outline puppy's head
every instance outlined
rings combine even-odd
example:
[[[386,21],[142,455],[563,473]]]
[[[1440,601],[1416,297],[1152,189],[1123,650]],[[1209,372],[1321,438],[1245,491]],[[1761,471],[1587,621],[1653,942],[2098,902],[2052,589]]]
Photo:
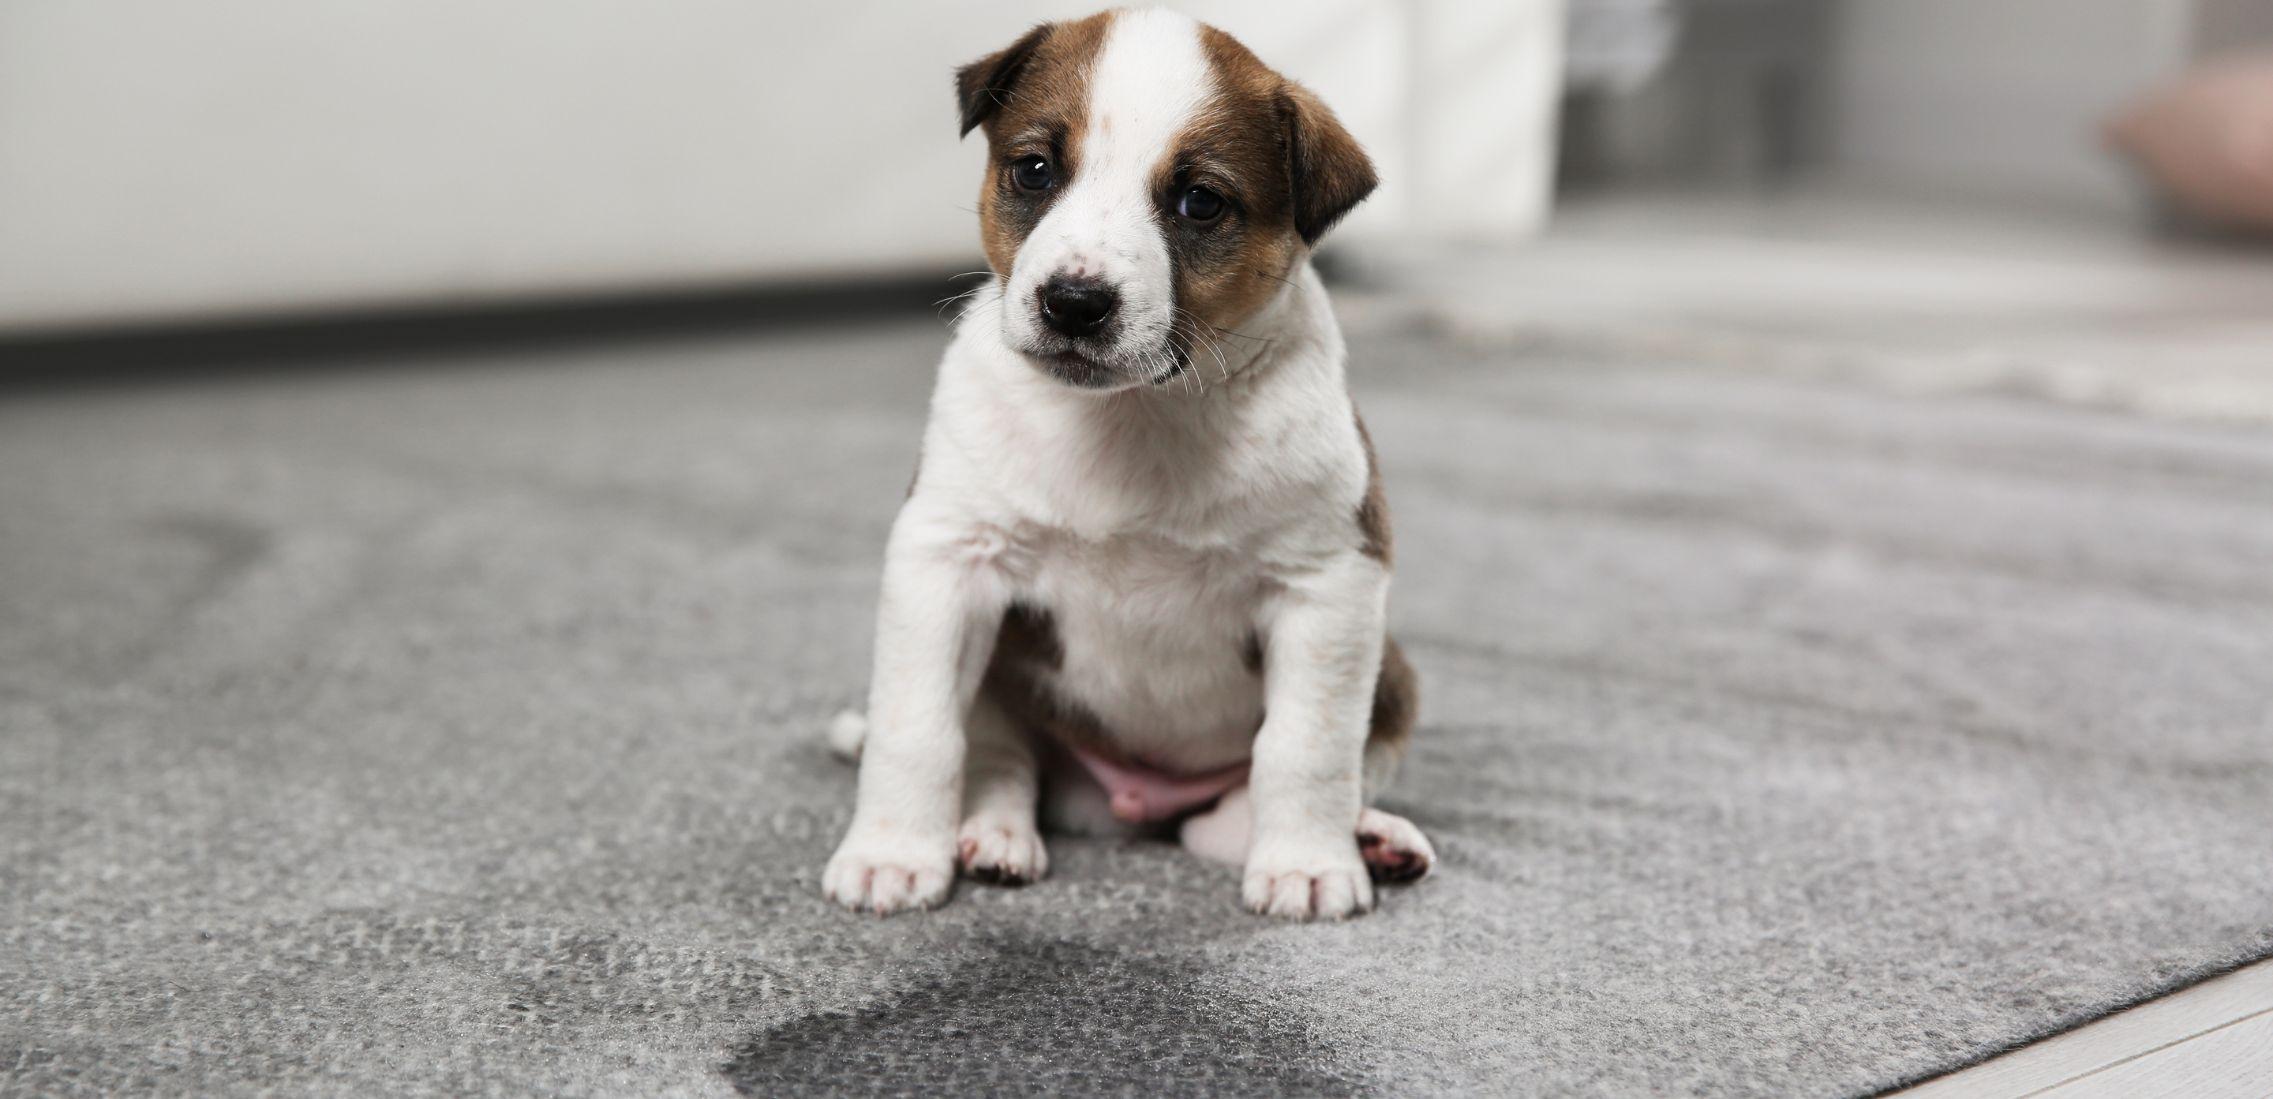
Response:
[[[1230,36],[1169,11],[1109,11],[1080,21],[1040,25],[1005,49],[957,70],[963,132],[984,127],[991,155],[979,205],[985,250],[1003,288],[1004,339],[1034,365],[1072,386],[1102,391],[1163,382],[1184,370],[1196,348],[1211,344],[1272,297],[1310,246],[1376,186],[1371,162],[1323,103],[1307,90],[1271,71]]]

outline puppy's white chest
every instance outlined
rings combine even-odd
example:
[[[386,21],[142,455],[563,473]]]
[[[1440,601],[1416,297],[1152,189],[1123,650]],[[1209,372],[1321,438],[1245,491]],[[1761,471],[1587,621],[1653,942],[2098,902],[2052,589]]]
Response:
[[[1143,534],[1095,540],[1047,539],[1035,547],[1029,591],[1021,596],[1049,610],[1062,652],[1053,687],[1059,695],[1088,709],[1124,751],[1164,765],[1197,769],[1243,760],[1262,715],[1262,689],[1254,622],[1270,587],[1251,556],[1224,550],[1201,550]]]

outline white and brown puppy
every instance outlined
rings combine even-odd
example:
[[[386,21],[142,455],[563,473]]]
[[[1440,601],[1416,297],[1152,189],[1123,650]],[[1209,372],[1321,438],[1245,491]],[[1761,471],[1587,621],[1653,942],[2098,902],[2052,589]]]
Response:
[[[1271,71],[1227,34],[1167,11],[1115,11],[1039,28],[957,73],[964,131],[984,127],[990,152],[979,208],[993,280],[965,312],[939,371],[920,468],[888,541],[868,716],[844,715],[833,737],[863,755],[852,825],[823,875],[829,898],[880,914],[941,902],[959,868],[978,880],[1030,882],[1048,867],[1038,816],[1060,829],[1090,833],[1175,828],[1190,849],[1245,866],[1243,898],[1251,909],[1291,918],[1340,917],[1371,908],[1374,881],[1417,878],[1434,860],[1426,840],[1408,821],[1366,806],[1400,757],[1415,714],[1414,675],[1384,631],[1391,539],[1370,446],[1344,385],[1344,342],[1308,256],[1311,245],[1376,185],[1369,159],[1316,96]]]

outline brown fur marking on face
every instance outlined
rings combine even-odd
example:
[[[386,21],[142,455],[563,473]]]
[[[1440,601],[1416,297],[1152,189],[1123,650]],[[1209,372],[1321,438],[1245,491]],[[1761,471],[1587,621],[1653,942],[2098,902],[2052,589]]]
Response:
[[[1212,27],[1201,28],[1201,45],[1214,79],[1213,92],[1157,166],[1155,184],[1163,204],[1162,223],[1175,260],[1176,301],[1189,315],[1183,319],[1212,345],[1221,330],[1233,329],[1280,290],[1305,249],[1295,227],[1286,139],[1276,105],[1286,81],[1234,38]],[[1230,203],[1229,211],[1213,226],[1193,226],[1176,215],[1176,204],[1185,188],[1196,185],[1215,191]],[[1186,346],[1196,346],[1192,331],[1184,331]]]
[[[1388,749],[1401,755],[1410,739],[1418,715],[1418,675],[1392,636],[1385,639],[1382,661],[1375,688],[1369,728],[1369,747]]]
[[[1355,513],[1356,523],[1361,537],[1360,552],[1379,561],[1386,567],[1393,564],[1394,550],[1389,514],[1376,455],[1367,430],[1361,416],[1356,419],[1356,425],[1366,459],[1368,475],[1367,487]]]
[[[1076,21],[1043,24],[1004,50],[959,69],[957,79],[965,132],[983,126],[989,146],[989,162],[979,201],[982,243],[992,270],[1007,277],[1020,245],[1079,169],[1082,138],[1087,123],[1089,70],[1101,49],[1115,13],[1108,11]],[[1037,194],[1019,190],[1010,178],[1010,161],[1027,156],[1043,156],[1051,163],[1057,184]]]
[[[1242,44],[1215,27],[1201,27],[1201,46],[1213,75],[1213,93],[1157,165],[1154,184],[1161,201],[1161,224],[1173,257],[1178,351],[1204,360],[1229,358],[1239,350],[1236,327],[1279,292],[1310,245],[1374,186],[1371,165],[1360,148],[1316,97],[1266,66]],[[1213,225],[1196,225],[1176,215],[1180,196],[1191,186],[1203,186],[1226,198],[1229,211]]]

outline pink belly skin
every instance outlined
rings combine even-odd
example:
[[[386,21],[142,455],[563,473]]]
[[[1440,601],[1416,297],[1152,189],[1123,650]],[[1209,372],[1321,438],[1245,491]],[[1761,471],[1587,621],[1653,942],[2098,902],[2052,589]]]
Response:
[[[1111,813],[1121,821],[1137,824],[1170,820],[1211,803],[1230,790],[1246,783],[1248,768],[1247,762],[1196,775],[1179,775],[1149,767],[1110,760],[1074,746],[1071,753],[1107,793]]]

